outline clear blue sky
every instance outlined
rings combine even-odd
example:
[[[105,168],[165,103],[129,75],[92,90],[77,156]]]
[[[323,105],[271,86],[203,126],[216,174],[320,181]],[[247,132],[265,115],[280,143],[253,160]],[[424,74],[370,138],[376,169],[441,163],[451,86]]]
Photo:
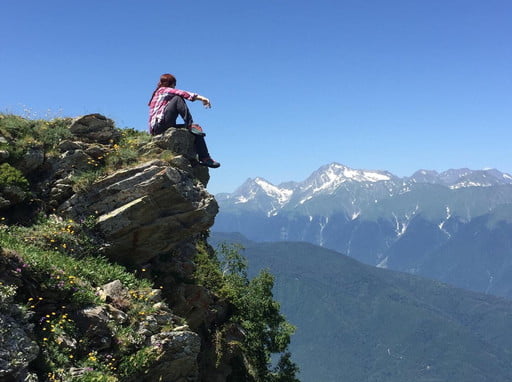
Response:
[[[178,78],[178,87],[210,97],[213,108],[207,111],[198,102],[189,104],[195,120],[205,128],[212,156],[223,164],[221,168],[211,171],[210,193],[231,192],[248,177],[262,176],[274,183],[290,180],[302,180],[321,165],[335,161],[354,168],[383,169],[404,177],[421,168],[439,170],[464,167],[475,169],[493,167],[512,173],[512,1],[508,0],[262,0],[258,1],[166,0],[124,0],[53,1],[2,1],[0,31],[0,111],[21,114],[26,107],[37,117],[43,117],[49,108],[52,115],[71,116],[99,112],[115,120],[118,127],[146,129],[147,101],[161,73],[171,72]]]

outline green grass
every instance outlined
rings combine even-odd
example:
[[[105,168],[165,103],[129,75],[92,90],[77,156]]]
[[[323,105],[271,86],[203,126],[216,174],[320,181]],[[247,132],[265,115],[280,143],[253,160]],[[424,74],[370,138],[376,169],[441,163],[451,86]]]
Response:
[[[153,288],[151,281],[140,277],[119,265],[111,263],[104,258],[93,253],[94,244],[81,245],[87,236],[81,231],[78,223],[56,219],[46,219],[31,227],[21,227],[0,225],[0,248],[11,251],[19,258],[20,267],[14,271],[23,280],[36,287],[28,292],[26,288],[19,288],[17,295],[15,286],[0,283],[0,304],[6,303],[16,295],[16,304],[30,313],[35,326],[34,333],[41,350],[38,363],[39,371],[45,372],[49,381],[60,381],[64,380],[80,382],[95,381],[120,381],[131,373],[137,373],[155,361],[154,355],[143,346],[141,336],[136,333],[137,324],[143,317],[154,312],[153,304],[150,299]],[[109,321],[108,326],[116,345],[106,353],[102,350],[95,350],[87,334],[80,333],[74,320],[76,312],[86,307],[103,304],[96,293],[96,288],[115,280],[120,280],[129,291],[124,310],[128,317],[126,322]],[[78,377],[71,377],[66,371],[71,367],[87,368],[88,372]],[[66,346],[65,338],[77,340],[75,347]]]
[[[59,231],[52,231],[54,239],[49,239],[50,243],[57,246],[52,250],[40,247],[31,243],[36,237],[34,228],[12,227],[5,227],[0,232],[0,246],[16,251],[23,259],[34,275],[39,278],[42,284],[50,288],[60,287],[64,290],[74,290],[79,287],[78,291],[74,292],[77,298],[84,303],[93,303],[98,302],[94,294],[94,288],[118,279],[127,287],[133,289],[147,289],[151,287],[149,280],[137,278],[120,265],[113,264],[101,256],[91,256],[79,258],[82,254],[70,252],[65,254],[64,250],[69,249],[70,245],[66,245],[66,238],[59,238]]]

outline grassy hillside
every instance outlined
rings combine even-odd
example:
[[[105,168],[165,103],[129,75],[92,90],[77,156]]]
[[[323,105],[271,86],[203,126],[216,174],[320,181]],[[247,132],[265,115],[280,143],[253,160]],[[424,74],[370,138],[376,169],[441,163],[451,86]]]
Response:
[[[512,355],[509,345],[512,340],[512,301],[457,289],[444,284],[400,273],[379,269],[364,265],[338,253],[304,243],[281,242],[277,243],[253,243],[245,241],[244,245],[250,268],[253,272],[266,267],[276,276],[275,295],[289,321],[298,327],[290,348],[301,371],[301,381],[312,381],[423,382],[442,381],[459,382],[510,381],[512,373]]]

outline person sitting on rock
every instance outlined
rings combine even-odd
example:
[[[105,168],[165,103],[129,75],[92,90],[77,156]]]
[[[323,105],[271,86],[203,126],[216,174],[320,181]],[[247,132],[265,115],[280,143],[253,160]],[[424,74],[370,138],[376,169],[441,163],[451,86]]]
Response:
[[[208,151],[204,137],[205,134],[200,126],[194,123],[189,109],[184,99],[191,101],[200,100],[206,108],[210,108],[211,104],[208,98],[192,92],[176,89],[176,78],[171,74],[162,74],[157,86],[148,104],[149,108],[149,130],[151,135],[161,134],[171,127],[182,128],[187,128],[195,136],[195,148],[201,165],[207,166],[213,168],[219,167],[220,163],[212,159]],[[176,121],[178,114],[183,120],[185,124],[177,124]]]

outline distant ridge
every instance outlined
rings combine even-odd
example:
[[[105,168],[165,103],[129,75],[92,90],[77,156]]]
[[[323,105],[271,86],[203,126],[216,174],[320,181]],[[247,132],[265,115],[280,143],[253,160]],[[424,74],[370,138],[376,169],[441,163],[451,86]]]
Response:
[[[290,182],[274,185],[261,177],[248,180],[233,193],[215,195],[221,207],[212,230],[223,232],[240,232],[255,241],[277,241],[282,240],[305,241],[338,251],[371,265],[417,274],[447,282],[465,288],[512,298],[512,176],[496,169],[472,170],[465,168],[448,170],[440,173],[430,170],[418,170],[410,177],[399,177],[382,170],[356,170],[338,163],[332,163],[321,167],[301,182]]]

